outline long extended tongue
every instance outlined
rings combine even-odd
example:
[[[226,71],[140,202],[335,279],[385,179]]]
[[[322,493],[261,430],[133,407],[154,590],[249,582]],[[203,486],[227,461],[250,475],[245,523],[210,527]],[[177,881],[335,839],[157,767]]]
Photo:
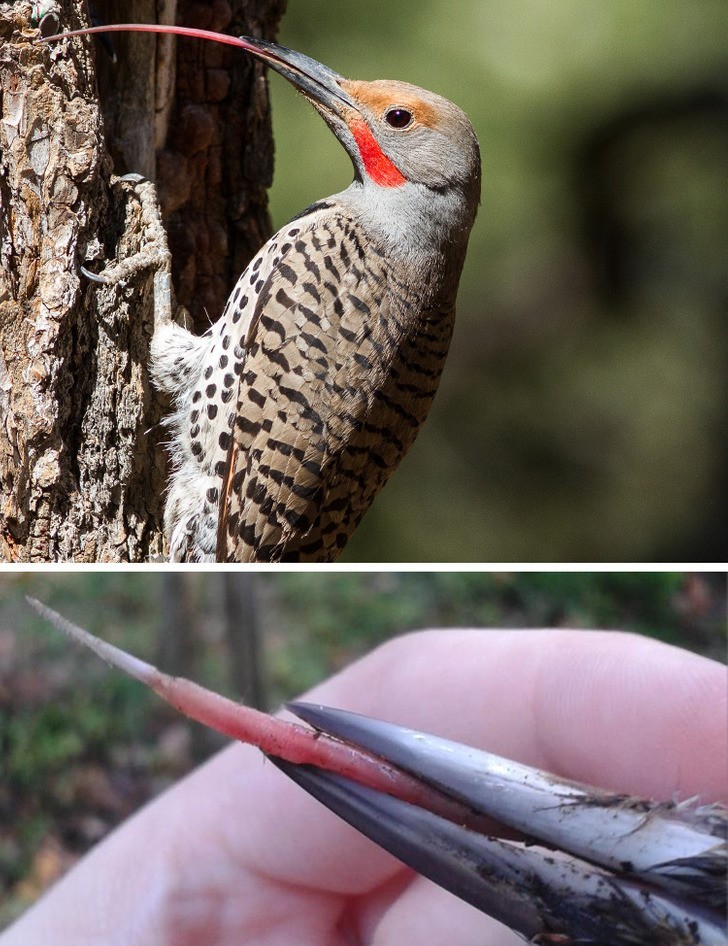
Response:
[[[189,717],[239,741],[256,746],[269,755],[297,764],[304,764],[335,772],[376,790],[396,797],[432,811],[442,817],[460,823],[474,821],[471,812],[459,802],[452,800],[375,756],[307,727],[271,716],[235,702],[183,678],[171,677],[150,664],[91,634],[35,599],[28,597],[28,603],[43,617],[73,640],[88,647],[105,661],[151,688],[164,700]]]
[[[89,34],[115,32],[127,32],[131,31],[181,35],[196,38],[210,40],[220,43],[232,45],[247,51],[260,54],[260,50],[242,38],[207,30],[162,24],[111,24],[75,30],[40,38],[39,42],[47,42]]]

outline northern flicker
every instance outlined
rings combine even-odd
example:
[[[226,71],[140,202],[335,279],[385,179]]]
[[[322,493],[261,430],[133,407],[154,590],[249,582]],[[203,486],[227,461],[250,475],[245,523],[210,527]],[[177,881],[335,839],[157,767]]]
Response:
[[[354,180],[348,188],[312,205],[283,227],[265,244],[239,279],[218,322],[201,338],[171,323],[154,334],[152,373],[158,387],[171,394],[176,408],[170,421],[172,472],[165,519],[172,561],[329,561],[337,557],[374,498],[409,449],[428,414],[446,358],[453,329],[457,288],[480,195],[480,153],[476,136],[466,114],[443,97],[400,81],[351,81],[299,52],[262,40],[167,27],[114,27],[180,33],[234,44],[265,62],[296,86],[320,114],[353,160]]]

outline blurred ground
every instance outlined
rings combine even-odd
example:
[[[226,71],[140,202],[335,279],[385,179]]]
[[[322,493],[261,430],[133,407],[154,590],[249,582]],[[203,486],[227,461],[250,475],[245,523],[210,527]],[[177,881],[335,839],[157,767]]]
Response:
[[[257,686],[269,707],[298,693],[397,633],[427,626],[521,627],[526,626],[613,627],[651,635],[723,660],[725,654],[726,576],[718,574],[375,573],[353,574],[74,573],[5,574],[0,575],[0,928],[24,909],[71,864],[129,814],[223,744],[222,738],[186,721],[139,686],[78,649],[29,610],[23,596],[33,595],[92,631],[173,672],[191,677],[209,687],[247,701],[256,684],[231,680],[243,636],[257,626],[260,651]],[[253,598],[246,610],[247,628],[239,618],[227,623],[223,600],[231,585]]]
[[[728,226],[725,156],[728,151],[728,57],[724,40],[728,17],[722,0],[664,0],[547,0],[397,0],[343,5],[335,0],[289,0],[280,40],[355,78],[401,78],[438,91],[465,107],[479,133],[484,163],[483,199],[461,288],[458,325],[443,383],[425,433],[365,519],[345,554],[349,561],[724,561],[726,553],[728,486],[724,456],[726,347],[724,343]],[[281,79],[271,79],[277,159],[272,201],[276,225],[350,181],[349,161],[321,121]]]

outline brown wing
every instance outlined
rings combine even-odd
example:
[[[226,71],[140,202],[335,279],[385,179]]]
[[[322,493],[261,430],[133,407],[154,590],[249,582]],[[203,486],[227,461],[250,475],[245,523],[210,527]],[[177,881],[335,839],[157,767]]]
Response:
[[[329,532],[334,533],[336,514],[331,508],[332,490],[340,492],[340,520],[350,517],[359,493],[366,492],[363,469],[356,469],[357,480],[343,481],[340,461],[355,431],[362,429],[371,406],[372,393],[387,370],[389,354],[381,342],[373,342],[388,308],[384,256],[368,253],[366,259],[350,220],[334,212],[321,217],[308,229],[294,225],[280,232],[280,259],[261,288],[246,345],[247,352],[239,383],[235,416],[222,489],[218,538],[218,559],[240,561],[331,557],[330,543],[320,533],[322,508],[326,507]],[[367,466],[363,455],[354,467]]]

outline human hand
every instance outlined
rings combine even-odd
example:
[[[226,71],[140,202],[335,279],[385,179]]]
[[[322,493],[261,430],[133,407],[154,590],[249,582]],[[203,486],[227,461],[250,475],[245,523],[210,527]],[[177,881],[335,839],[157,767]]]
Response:
[[[521,942],[501,926],[401,866],[301,792],[254,749],[235,744],[144,809],[100,845],[0,939],[0,946],[65,946],[154,944],[158,946],[335,946],[360,943],[393,944],[427,942],[429,946],[504,946]],[[305,696],[307,700],[350,709],[471,744],[574,779],[631,794],[663,798],[701,796],[703,801],[726,800],[726,669],[716,663],[643,638],[611,632],[555,631],[435,631],[408,635],[388,643]]]

